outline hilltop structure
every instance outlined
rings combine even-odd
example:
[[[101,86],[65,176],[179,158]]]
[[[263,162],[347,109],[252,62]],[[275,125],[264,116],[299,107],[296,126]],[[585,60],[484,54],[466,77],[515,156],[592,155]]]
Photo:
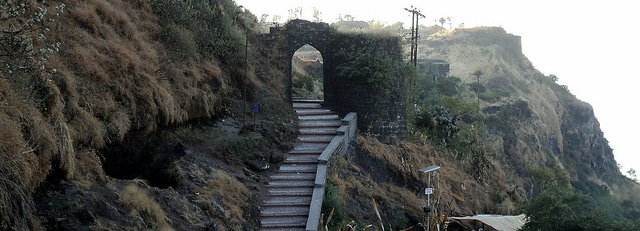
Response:
[[[292,77],[291,72],[292,58],[297,49],[307,44],[312,46],[320,52],[323,58],[323,72],[324,106],[344,114],[355,111],[359,116],[358,121],[358,127],[361,132],[368,133],[387,141],[402,140],[406,138],[406,102],[404,92],[405,85],[403,73],[402,48],[399,41],[400,37],[394,37],[356,33],[342,33],[333,28],[326,23],[301,20],[292,20],[284,26],[279,28],[272,28],[270,34],[263,35],[262,39],[266,40],[270,50],[278,49],[283,50],[286,56],[282,57],[287,64],[287,85],[291,94]],[[388,58],[388,67],[380,70],[381,63],[376,63],[376,60],[358,60],[358,56],[367,57],[383,57]],[[353,64],[354,60],[359,62],[358,70],[350,72],[345,64]],[[377,79],[375,75],[384,75]]]

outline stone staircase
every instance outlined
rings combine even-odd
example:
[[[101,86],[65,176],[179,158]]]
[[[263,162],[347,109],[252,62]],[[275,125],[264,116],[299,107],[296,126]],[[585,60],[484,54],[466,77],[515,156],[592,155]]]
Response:
[[[318,158],[337,134],[337,129],[341,124],[339,116],[335,113],[321,107],[322,100],[310,100],[293,98],[293,106],[299,118],[299,132],[298,143],[294,149],[288,153],[287,159],[281,163],[279,170],[270,176],[267,188],[269,193],[261,209],[261,230],[305,230],[309,214],[312,197],[315,185],[316,173],[318,166]]]

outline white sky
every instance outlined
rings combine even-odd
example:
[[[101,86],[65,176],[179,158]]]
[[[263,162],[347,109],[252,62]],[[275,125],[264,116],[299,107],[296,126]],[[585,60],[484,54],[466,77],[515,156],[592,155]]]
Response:
[[[537,69],[546,74],[556,74],[559,78],[559,83],[568,86],[570,91],[580,99],[592,105],[596,116],[619,164],[621,164],[623,174],[631,167],[640,173],[639,148],[635,147],[637,141],[640,145],[640,121],[635,118],[639,116],[640,85],[638,79],[640,72],[640,61],[637,56],[640,52],[640,35],[637,28],[640,16],[635,2],[626,0],[588,1],[528,0],[524,1],[502,0],[458,0],[434,1],[392,0],[388,1],[346,0],[341,1],[329,0],[236,0],[237,5],[242,5],[259,17],[263,14],[269,14],[268,21],[275,15],[280,15],[284,21],[288,18],[290,9],[302,7],[303,11],[301,19],[313,20],[313,6],[322,13],[322,21],[330,23],[336,21],[339,15],[351,15],[357,20],[369,21],[374,20],[389,24],[400,21],[408,28],[411,23],[411,15],[403,9],[414,6],[426,16],[420,23],[428,26],[436,24],[436,19],[450,17],[454,27],[462,23],[468,28],[478,26],[501,26],[509,33],[521,36],[524,55],[530,60]]]

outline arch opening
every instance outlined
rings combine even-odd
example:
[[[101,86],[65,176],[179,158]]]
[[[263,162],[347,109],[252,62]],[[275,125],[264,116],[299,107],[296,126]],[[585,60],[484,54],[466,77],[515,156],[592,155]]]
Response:
[[[296,50],[292,57],[291,64],[291,88],[292,97],[298,97],[312,99],[324,99],[324,61],[321,52],[314,47],[308,44],[305,44]]]

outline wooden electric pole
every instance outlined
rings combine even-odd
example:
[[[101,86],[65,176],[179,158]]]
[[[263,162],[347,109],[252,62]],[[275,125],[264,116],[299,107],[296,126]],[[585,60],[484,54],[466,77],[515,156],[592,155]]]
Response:
[[[420,17],[425,18],[425,17],[418,9],[413,6],[412,5],[410,9],[406,8],[403,9],[413,14],[412,15],[411,37],[411,52],[410,56],[411,62],[414,66],[415,67],[417,67],[418,42],[419,34],[419,19]]]

